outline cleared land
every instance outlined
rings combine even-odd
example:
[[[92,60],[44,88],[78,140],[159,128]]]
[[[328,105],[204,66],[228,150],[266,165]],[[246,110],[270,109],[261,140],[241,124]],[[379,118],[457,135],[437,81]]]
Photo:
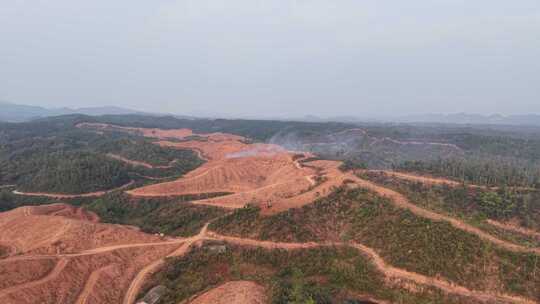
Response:
[[[0,269],[10,269],[0,274],[0,300],[5,303],[134,303],[147,278],[165,265],[165,258],[183,256],[195,245],[205,240],[218,240],[242,246],[251,246],[269,249],[300,250],[324,246],[348,246],[360,251],[389,281],[401,281],[435,288],[449,294],[454,294],[489,303],[536,303],[532,300],[511,295],[469,289],[441,278],[429,277],[388,265],[375,250],[359,243],[288,243],[264,241],[218,235],[207,231],[208,223],[196,236],[184,239],[164,239],[122,226],[97,223],[98,219],[95,215],[73,207],[58,204],[39,207],[24,207],[0,214],[0,245],[8,249],[8,257],[0,260]],[[260,206],[263,214],[272,214],[311,203],[317,198],[330,194],[334,188],[346,184],[367,188],[390,199],[396,206],[409,210],[416,215],[437,221],[445,221],[462,230],[474,234],[503,248],[514,251],[539,254],[538,249],[530,249],[498,239],[459,220],[418,207],[401,194],[358,177],[351,172],[339,171],[340,162],[309,159],[313,155],[290,152],[276,145],[246,143],[244,137],[220,133],[194,134],[190,129],[170,130],[131,128],[97,124],[79,124],[78,127],[129,132],[158,139],[159,145],[194,150],[207,160],[205,164],[176,181],[157,184],[127,191],[130,195],[143,197],[192,195],[216,192],[230,192],[234,194],[196,201],[194,203],[238,209],[249,203]],[[241,287],[230,288],[237,282],[223,285],[193,299],[194,304],[215,303],[222,300],[235,303],[262,303],[264,290],[247,282],[240,282]],[[244,288],[245,294],[231,295],[239,288]],[[204,139],[186,139],[195,135]],[[171,137],[182,141],[170,141]],[[52,196],[59,198],[71,198],[62,196]]]
[[[389,279],[410,281],[416,284],[434,287],[449,293],[494,303],[535,303],[531,300],[504,294],[494,294],[484,291],[474,291],[441,279],[428,277],[390,266],[372,249],[361,244],[351,243],[282,243],[224,236],[208,232],[207,225],[193,238],[162,241],[154,240],[152,236],[140,235],[141,239],[149,238],[146,243],[135,240],[128,244],[124,238],[122,244],[109,243],[105,246],[92,248],[74,253],[41,255],[24,255],[2,260],[0,265],[8,265],[19,273],[26,274],[27,277],[15,279],[6,274],[12,282],[0,290],[0,299],[5,303],[62,303],[72,301],[98,303],[120,302],[121,297],[124,303],[133,303],[148,275],[160,269],[164,262],[164,258],[184,255],[192,245],[204,240],[218,240],[243,246],[253,246],[274,249],[299,250],[323,246],[349,246],[358,250],[370,260],[377,269]],[[48,215],[32,215],[33,209],[27,207],[14,210],[7,217],[61,217]],[[41,274],[36,277],[31,275],[26,266],[29,261],[38,264]],[[99,285],[112,279],[116,288],[95,288]],[[5,221],[5,212],[1,218],[4,225],[11,221]],[[255,297],[252,292],[249,297]],[[50,266],[53,259],[54,266]],[[212,298],[212,294],[205,296]]]
[[[460,220],[425,209],[416,205],[400,193],[360,178],[350,172],[342,172],[339,168],[341,162],[317,160],[309,161],[313,155],[306,153],[300,155],[286,150],[280,146],[269,144],[247,144],[244,137],[220,133],[211,135],[198,134],[205,140],[185,140],[178,142],[160,140],[155,143],[164,146],[196,150],[208,161],[204,165],[175,181],[156,184],[128,191],[130,195],[144,197],[174,196],[200,194],[216,192],[229,192],[234,194],[196,201],[192,203],[235,209],[251,204],[261,207],[263,214],[272,214],[309,204],[319,197],[329,195],[334,188],[346,183],[370,189],[382,196],[390,198],[396,206],[409,210],[419,216],[433,220],[448,222],[457,228],[476,235],[497,245],[513,251],[540,254],[540,249],[523,247],[497,238]],[[122,130],[160,139],[169,138],[183,139],[194,134],[184,130],[169,130],[130,128],[98,124],[80,124],[79,127]],[[428,177],[405,173],[381,171],[397,177],[420,182],[458,186],[458,182],[442,178]],[[364,133],[356,129],[343,132]]]
[[[189,303],[191,304],[261,304],[266,303],[264,289],[263,287],[253,282],[247,281],[234,281],[232,282],[228,282],[209,291],[199,296]]]
[[[78,208],[59,204],[35,207],[24,207],[0,214],[1,243],[11,246],[16,250],[12,255],[0,260],[0,300],[4,303],[119,303],[132,280],[140,270],[159,257],[164,257],[177,249],[183,240],[165,240],[157,236],[149,235],[123,226],[94,223],[98,219],[93,215]]]
[[[162,241],[159,237],[142,233],[136,230],[122,226],[96,223],[97,217],[93,214],[77,208],[61,204],[33,207],[23,207],[6,212],[0,213],[0,243],[10,246],[17,254],[54,254],[73,253],[100,247],[136,243],[144,243]]]
[[[128,191],[129,195],[145,197],[193,195],[208,193],[227,192],[232,194],[215,198],[195,201],[194,203],[229,208],[240,208],[249,203],[263,207],[265,213],[274,213],[308,204],[318,197],[330,193],[332,188],[341,185],[346,178],[345,174],[338,170],[339,162],[327,161],[302,162],[312,155],[306,154],[299,154],[287,151],[280,146],[268,144],[248,144],[240,137],[221,134],[209,136],[206,140],[189,140],[180,142],[158,141],[159,145],[197,151],[207,160],[205,164],[175,181],[156,184]],[[154,134],[149,131],[140,131],[144,134]]]

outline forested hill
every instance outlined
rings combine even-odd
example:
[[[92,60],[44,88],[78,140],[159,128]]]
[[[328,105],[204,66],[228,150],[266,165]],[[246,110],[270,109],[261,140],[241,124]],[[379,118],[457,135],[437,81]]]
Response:
[[[196,158],[188,152],[172,152],[152,145],[149,140],[121,132],[109,132],[104,136],[74,127],[80,122],[106,123],[123,126],[170,129],[188,128],[200,133],[223,132],[241,135],[259,142],[273,142],[294,150],[312,151],[321,157],[348,161],[351,165],[370,168],[395,169],[446,176],[481,184],[535,186],[540,178],[540,129],[500,126],[423,125],[397,124],[363,124],[315,122],[274,121],[216,119],[182,119],[170,116],[159,117],[140,115],[108,115],[102,116],[66,115],[41,119],[25,123],[0,123],[1,164],[4,169],[0,176],[4,183],[17,181],[21,174],[35,174],[27,170],[14,169],[14,164],[26,163],[29,158],[36,164],[39,153],[78,152],[103,154],[115,153],[134,160],[163,165],[175,159],[187,159],[184,163],[178,163],[179,171],[138,172],[142,175],[163,177],[182,173],[197,165]],[[112,169],[119,178],[107,186],[117,186],[126,178],[116,171],[125,169]],[[120,168],[126,164],[112,165],[119,160],[108,159],[109,168]],[[88,190],[104,187],[88,185]],[[138,171],[149,171],[139,167]],[[23,179],[30,184],[30,178]]]
[[[81,194],[109,190],[122,186],[133,180],[146,181],[142,176],[158,178],[177,177],[196,168],[203,162],[194,151],[163,148],[145,139],[123,133],[114,133],[100,134],[74,127],[77,123],[89,117],[70,115],[24,123],[0,123],[0,185],[15,184],[18,190],[28,192],[41,192],[67,194]],[[137,161],[147,162],[152,165],[172,164],[166,168],[150,168],[137,166],[109,157],[109,153]]]

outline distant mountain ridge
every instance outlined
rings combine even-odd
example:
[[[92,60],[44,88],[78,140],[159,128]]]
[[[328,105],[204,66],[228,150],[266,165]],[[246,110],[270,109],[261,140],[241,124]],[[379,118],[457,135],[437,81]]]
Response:
[[[523,125],[540,126],[540,115],[536,114],[512,115],[502,115],[498,114],[488,115],[461,113],[457,113],[453,114],[436,114],[412,115],[399,117],[394,120],[396,122],[415,123],[413,122],[424,123],[436,123],[459,124],[473,124],[496,125]]]
[[[540,114],[504,115],[498,114],[488,115],[464,113],[456,113],[454,114],[426,114],[398,116],[342,116],[322,117],[311,115],[307,115],[293,120],[316,122],[327,122],[331,121],[336,122],[359,123],[367,122],[380,123],[408,123],[412,124],[417,123],[452,124],[473,125],[498,125],[521,126],[529,126],[540,127]]]
[[[325,117],[311,115],[307,115],[303,117],[291,117],[287,118],[279,117],[264,117],[263,119],[298,121],[313,122],[335,122],[358,123],[365,122],[384,123],[388,122],[395,123],[424,123],[447,124],[480,125],[493,125],[526,126],[540,127],[540,114],[506,115],[496,114],[488,115],[464,113],[444,114],[434,113],[430,114],[395,116],[352,116],[354,115]],[[36,119],[54,116],[74,114],[80,114],[92,116],[109,115],[125,115],[134,114],[156,116],[171,116],[182,119],[192,119],[196,118],[192,116],[161,113],[151,113],[113,106],[70,108],[65,107],[59,108],[47,108],[39,106],[24,105],[11,103],[0,100],[0,121],[9,122],[23,122]],[[260,117],[244,117],[244,119],[260,119]]]
[[[48,108],[37,106],[33,106],[16,104],[0,101],[0,121],[11,122],[23,122],[35,119],[53,116],[73,114],[81,114],[93,116],[104,115],[114,115],[137,114],[146,114],[150,115],[152,114],[139,111],[114,106],[96,107],[87,107],[74,109],[65,107],[61,108]]]

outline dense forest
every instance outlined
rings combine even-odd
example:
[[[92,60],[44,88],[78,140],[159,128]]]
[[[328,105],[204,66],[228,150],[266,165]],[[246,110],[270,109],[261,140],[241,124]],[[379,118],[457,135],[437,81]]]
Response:
[[[119,132],[108,132],[101,134],[75,127],[83,118],[79,116],[64,116],[23,123],[0,123],[0,185],[15,184],[19,191],[76,194],[113,189],[128,183],[133,179],[177,177],[201,165],[203,161],[192,151],[160,147],[141,137]],[[107,153],[114,153],[129,160],[142,161],[158,166],[166,166],[166,168],[150,168],[137,166],[109,157]]]
[[[154,166],[167,166],[176,161],[180,161],[191,156],[193,152],[191,150],[173,149],[165,149],[144,139],[130,138],[122,138],[122,139],[106,141],[97,148],[97,150],[107,153],[111,153],[116,154],[131,160],[144,162]]]
[[[18,180],[19,189],[23,191],[38,192],[67,193],[80,193],[91,192],[116,188],[128,183],[130,178],[124,164],[117,161],[113,161],[102,155],[94,153],[84,152],[57,152],[55,153],[40,155],[25,161],[20,164],[17,162],[15,171],[20,172],[24,172]]]

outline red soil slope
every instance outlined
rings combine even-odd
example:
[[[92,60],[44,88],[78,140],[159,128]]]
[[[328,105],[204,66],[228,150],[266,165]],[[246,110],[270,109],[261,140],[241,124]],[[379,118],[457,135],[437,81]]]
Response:
[[[13,249],[10,257],[0,259],[0,303],[120,303],[134,278],[145,266],[174,252],[184,240],[164,240],[156,236],[145,234],[133,229],[116,225],[95,223],[98,218],[93,214],[77,208],[61,204],[55,204],[37,207],[23,207],[7,212],[0,213],[0,243]]]
[[[339,162],[318,161],[302,164],[299,156],[276,145],[266,144],[249,144],[226,136],[221,140],[171,142],[160,140],[159,145],[198,151],[207,161],[204,165],[175,181],[151,185],[126,192],[132,195],[148,197],[227,192],[233,194],[211,199],[201,200],[194,203],[218,206],[228,208],[239,208],[249,203],[263,207],[265,213],[273,213],[307,204],[322,195],[329,193],[331,188],[340,185],[345,179],[345,175],[338,170]]]
[[[232,282],[228,282],[209,291],[199,296],[189,303],[191,304],[261,304],[266,303],[264,288],[256,283],[248,281],[234,281]]]
[[[170,130],[131,128],[100,124],[79,124],[78,127],[99,130],[113,130],[134,133],[159,139],[156,143],[162,146],[194,150],[208,162],[176,181],[156,184],[128,191],[130,195],[143,197],[174,196],[222,192],[233,194],[211,199],[201,200],[194,203],[233,208],[239,208],[249,203],[264,207],[264,213],[273,213],[308,204],[320,196],[330,193],[332,188],[342,184],[347,177],[337,169],[339,162],[318,161],[303,165],[299,156],[276,145],[268,144],[248,144],[243,137],[224,133],[196,134],[187,129]],[[170,138],[183,139],[193,134],[203,138],[178,142],[166,141]],[[304,159],[312,155],[304,154]]]
[[[97,216],[74,207],[61,204],[18,208],[11,211],[0,213],[0,243],[12,249],[12,253],[25,254],[52,254],[76,252],[99,247],[133,243],[156,242],[162,240],[158,237],[146,234],[133,229],[117,225],[95,223]]]
[[[98,123],[80,123],[75,127],[90,129],[102,132],[103,131],[121,131],[133,134],[137,134],[148,137],[163,139],[173,138],[174,139],[183,139],[190,136],[196,136],[203,137],[209,140],[223,141],[224,140],[235,140],[240,141],[245,139],[244,137],[236,135],[217,132],[218,133],[195,133],[189,129],[168,129],[168,130],[153,128],[144,128],[126,127],[114,125]]]

